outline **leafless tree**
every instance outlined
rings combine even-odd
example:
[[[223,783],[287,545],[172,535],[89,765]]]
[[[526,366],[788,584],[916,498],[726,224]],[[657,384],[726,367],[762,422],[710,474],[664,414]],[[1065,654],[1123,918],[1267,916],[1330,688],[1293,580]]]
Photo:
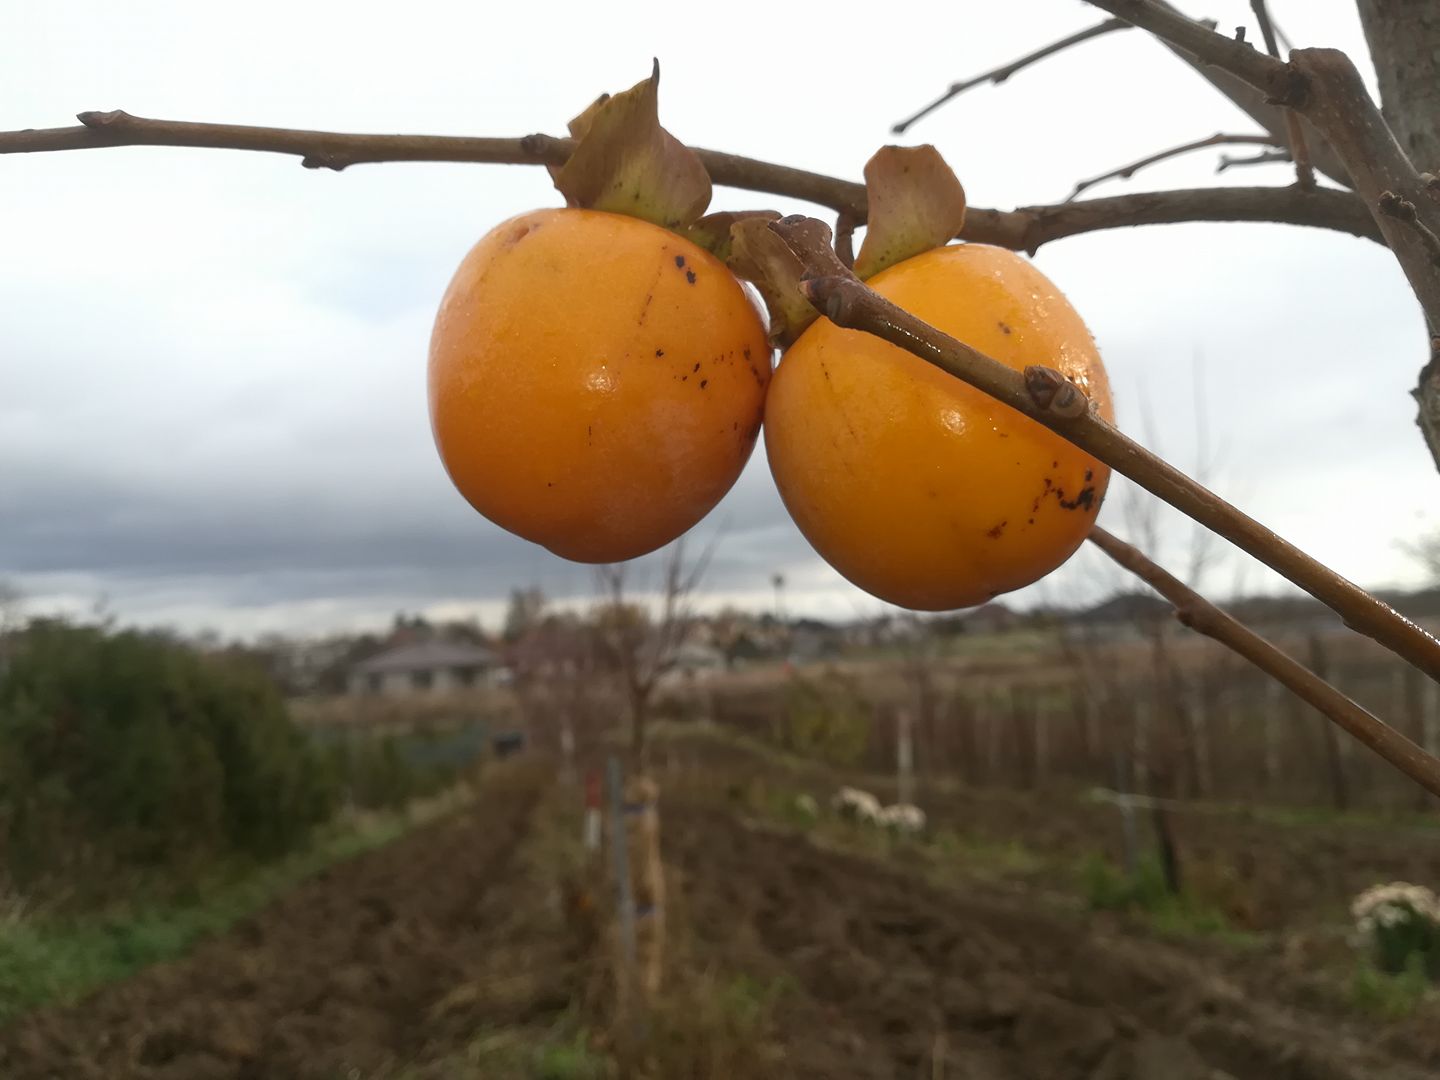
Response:
[[[626,590],[631,564],[606,564],[596,571],[603,598],[596,613],[596,627],[606,657],[619,676],[627,708],[630,727],[632,757],[636,768],[643,771],[647,761],[647,724],[653,707],[655,691],[663,675],[675,665],[677,648],[683,643],[694,619],[694,593],[709,564],[714,544],[705,548],[695,560],[687,560],[684,537],[672,544],[665,557],[658,606],[654,611],[627,598]]]

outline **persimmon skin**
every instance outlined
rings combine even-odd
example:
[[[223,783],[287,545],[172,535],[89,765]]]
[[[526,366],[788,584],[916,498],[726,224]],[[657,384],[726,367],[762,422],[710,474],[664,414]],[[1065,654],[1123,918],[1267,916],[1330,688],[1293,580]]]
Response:
[[[666,545],[700,521],[735,482],[754,447],[771,373],[770,348],[759,312],[723,263],[686,239],[638,219],[576,208],[527,212],[496,227],[470,250],[455,274],[437,312],[429,352],[429,404],[434,441],[452,482],[477,511],[500,526],[573,561],[596,563],[626,561]]]
[[[893,344],[821,319],[810,326],[780,359],[766,404],[765,443],[770,467],[786,509],[817,552],[849,581],[881,599],[915,610],[949,610],[972,606],[1040,579],[1071,556],[1092,526],[1109,481],[1109,469],[1037,423]],[[986,245],[962,244],[935,249],[897,264],[869,280],[874,290],[932,325],[1015,369],[1038,363],[1057,368],[1083,389],[1106,419],[1114,417],[1109,384],[1092,336],[1068,301],[1029,261],[1011,251]]]

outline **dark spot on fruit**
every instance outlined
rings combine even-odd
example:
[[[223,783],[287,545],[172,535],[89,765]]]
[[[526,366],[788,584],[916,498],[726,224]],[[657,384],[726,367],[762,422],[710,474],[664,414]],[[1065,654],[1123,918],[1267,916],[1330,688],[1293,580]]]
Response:
[[[660,358],[665,355],[663,349],[657,348],[654,353],[655,357]]]
[[[1058,468],[1058,461],[1052,461],[1052,468]]]
[[[693,270],[686,270],[686,278],[688,283],[692,285],[696,283],[697,277]]]
[[[1093,480],[1093,470],[1087,468],[1084,474],[1084,479],[1087,483]]]
[[[1048,477],[1044,479],[1044,486],[1047,494],[1053,487],[1053,483],[1052,479]]]
[[[593,440],[593,425],[587,425],[587,444]]]
[[[738,431],[738,421],[736,422],[732,422],[732,431]]]
[[[707,387],[708,383],[708,379],[702,379],[700,382],[700,386],[702,390]]]
[[[1006,335],[1012,334],[1012,329],[1008,324],[1003,321],[999,321],[997,325],[1002,332]]]
[[[1005,432],[1000,432],[999,435],[1000,438],[1008,438],[1010,437],[1009,433]]]
[[[1002,535],[1005,528],[1008,524],[1008,519],[999,523],[987,531],[986,535],[993,539],[998,539]]]
[[[553,482],[547,482],[547,488],[553,488],[554,484]]]
[[[688,381],[688,375],[685,375],[681,377],[681,381]]]
[[[682,268],[686,265],[686,261],[684,255],[676,255],[674,261],[677,268]]]
[[[1027,520],[1027,524],[1033,525],[1034,523],[1034,518],[1032,517]]]
[[[529,235],[542,227],[540,222],[531,222],[516,225],[503,241],[506,247],[513,247]]]
[[[1082,509],[1091,510],[1095,500],[1095,490],[1093,486],[1087,486],[1079,493],[1073,501],[1066,501],[1063,497],[1063,491],[1057,492],[1061,507],[1069,510]]]
[[[696,362],[692,369],[692,373],[698,371],[700,367],[700,362]]]

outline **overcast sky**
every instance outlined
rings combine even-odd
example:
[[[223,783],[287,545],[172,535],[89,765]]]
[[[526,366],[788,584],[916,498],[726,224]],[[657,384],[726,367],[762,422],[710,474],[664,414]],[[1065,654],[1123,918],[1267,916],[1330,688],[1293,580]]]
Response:
[[[395,163],[316,173],[288,157],[224,151],[131,148],[0,158],[0,573],[27,592],[32,610],[87,609],[100,597],[125,620],[245,635],[375,625],[399,608],[496,621],[510,587],[534,581],[555,596],[591,596],[592,574],[488,525],[450,487],[432,447],[425,404],[426,347],[435,306],[460,257],[493,224],[523,210],[560,203],[542,168]],[[822,19],[776,23],[774,2],[706,6],[451,2],[205,4],[79,1],[11,5],[0,24],[0,129],[65,126],[79,110],[120,108],[153,117],[347,130],[515,136],[554,132],[600,91],[626,88],[662,60],[662,120],[683,141],[855,178],[896,119],[964,77],[1099,19],[1078,0],[952,5],[940,26],[933,3],[824,4]],[[1421,316],[1393,259],[1375,243],[1282,225],[1195,225],[1099,233],[1046,246],[1036,261],[1077,306],[1097,338],[1115,388],[1120,425],[1191,470],[1198,464],[1192,387],[1201,386],[1209,481],[1222,493],[1348,576],[1370,585],[1416,584],[1416,569],[1394,542],[1428,525],[1438,481],[1415,427],[1409,395],[1423,347]],[[979,88],[910,130],[905,142],[934,142],[963,179],[972,205],[1004,208],[1063,199],[1073,182],[1180,141],[1251,128],[1246,118],[1158,45],[1129,31],[1104,37],[995,87]],[[724,530],[708,580],[712,601],[769,604],[771,573],[787,574],[790,609],[841,618],[881,609],[822,564],[783,513],[759,447],[740,483],[699,531]],[[1297,45],[1336,45],[1364,57],[1363,38],[1350,0],[1275,0],[1271,7]],[[1214,153],[1167,164],[1092,194],[1227,182],[1287,184],[1283,165],[1214,176]],[[1018,601],[1083,596],[1114,580],[1080,557]],[[1208,587],[1274,590],[1278,580],[1222,548]],[[1229,28],[1251,18],[1246,0],[1186,4]],[[718,188],[712,209],[804,205]],[[1179,569],[1189,533],[1166,517],[1161,555]],[[1114,489],[1100,520],[1124,535],[1136,525]]]

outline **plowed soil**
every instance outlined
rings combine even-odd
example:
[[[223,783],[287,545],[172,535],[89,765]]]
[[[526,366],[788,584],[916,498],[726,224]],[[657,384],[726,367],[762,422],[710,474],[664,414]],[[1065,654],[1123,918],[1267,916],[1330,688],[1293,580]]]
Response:
[[[1040,1078],[1088,1080],[1211,1080],[1228,1076],[1246,1080],[1351,1080],[1434,1076],[1431,1070],[1375,1050],[1366,1028],[1308,1015],[1281,1002],[1255,999],[1215,968],[1157,942],[1111,934],[1013,895],[935,888],[902,869],[816,847],[799,837],[743,823],[722,809],[672,809],[666,820],[669,858],[682,882],[691,934],[749,970],[784,978],[798,989],[780,998],[787,1066],[778,1073],[843,1078],[942,1076],[981,1080]]]
[[[1021,887],[932,885],[914,868],[820,848],[805,836],[750,822],[724,799],[688,793],[677,783],[663,803],[664,849],[673,880],[671,925],[677,957],[781,987],[766,1035],[774,1051],[751,1076],[1068,1080],[1414,1080],[1436,1074],[1417,1056],[1384,1051],[1363,1024],[1310,1013],[1293,1001],[1243,986],[1201,956],[1030,899]],[[557,918],[534,921],[545,903],[523,865],[541,782],[518,774],[494,785],[466,811],[326,873],[186,958],[101,991],[78,1005],[35,1012],[0,1033],[0,1078],[368,1080],[410,1064],[424,1077],[489,1075],[443,1071],[477,1033],[556,1018],[578,1000],[575,964]]]

